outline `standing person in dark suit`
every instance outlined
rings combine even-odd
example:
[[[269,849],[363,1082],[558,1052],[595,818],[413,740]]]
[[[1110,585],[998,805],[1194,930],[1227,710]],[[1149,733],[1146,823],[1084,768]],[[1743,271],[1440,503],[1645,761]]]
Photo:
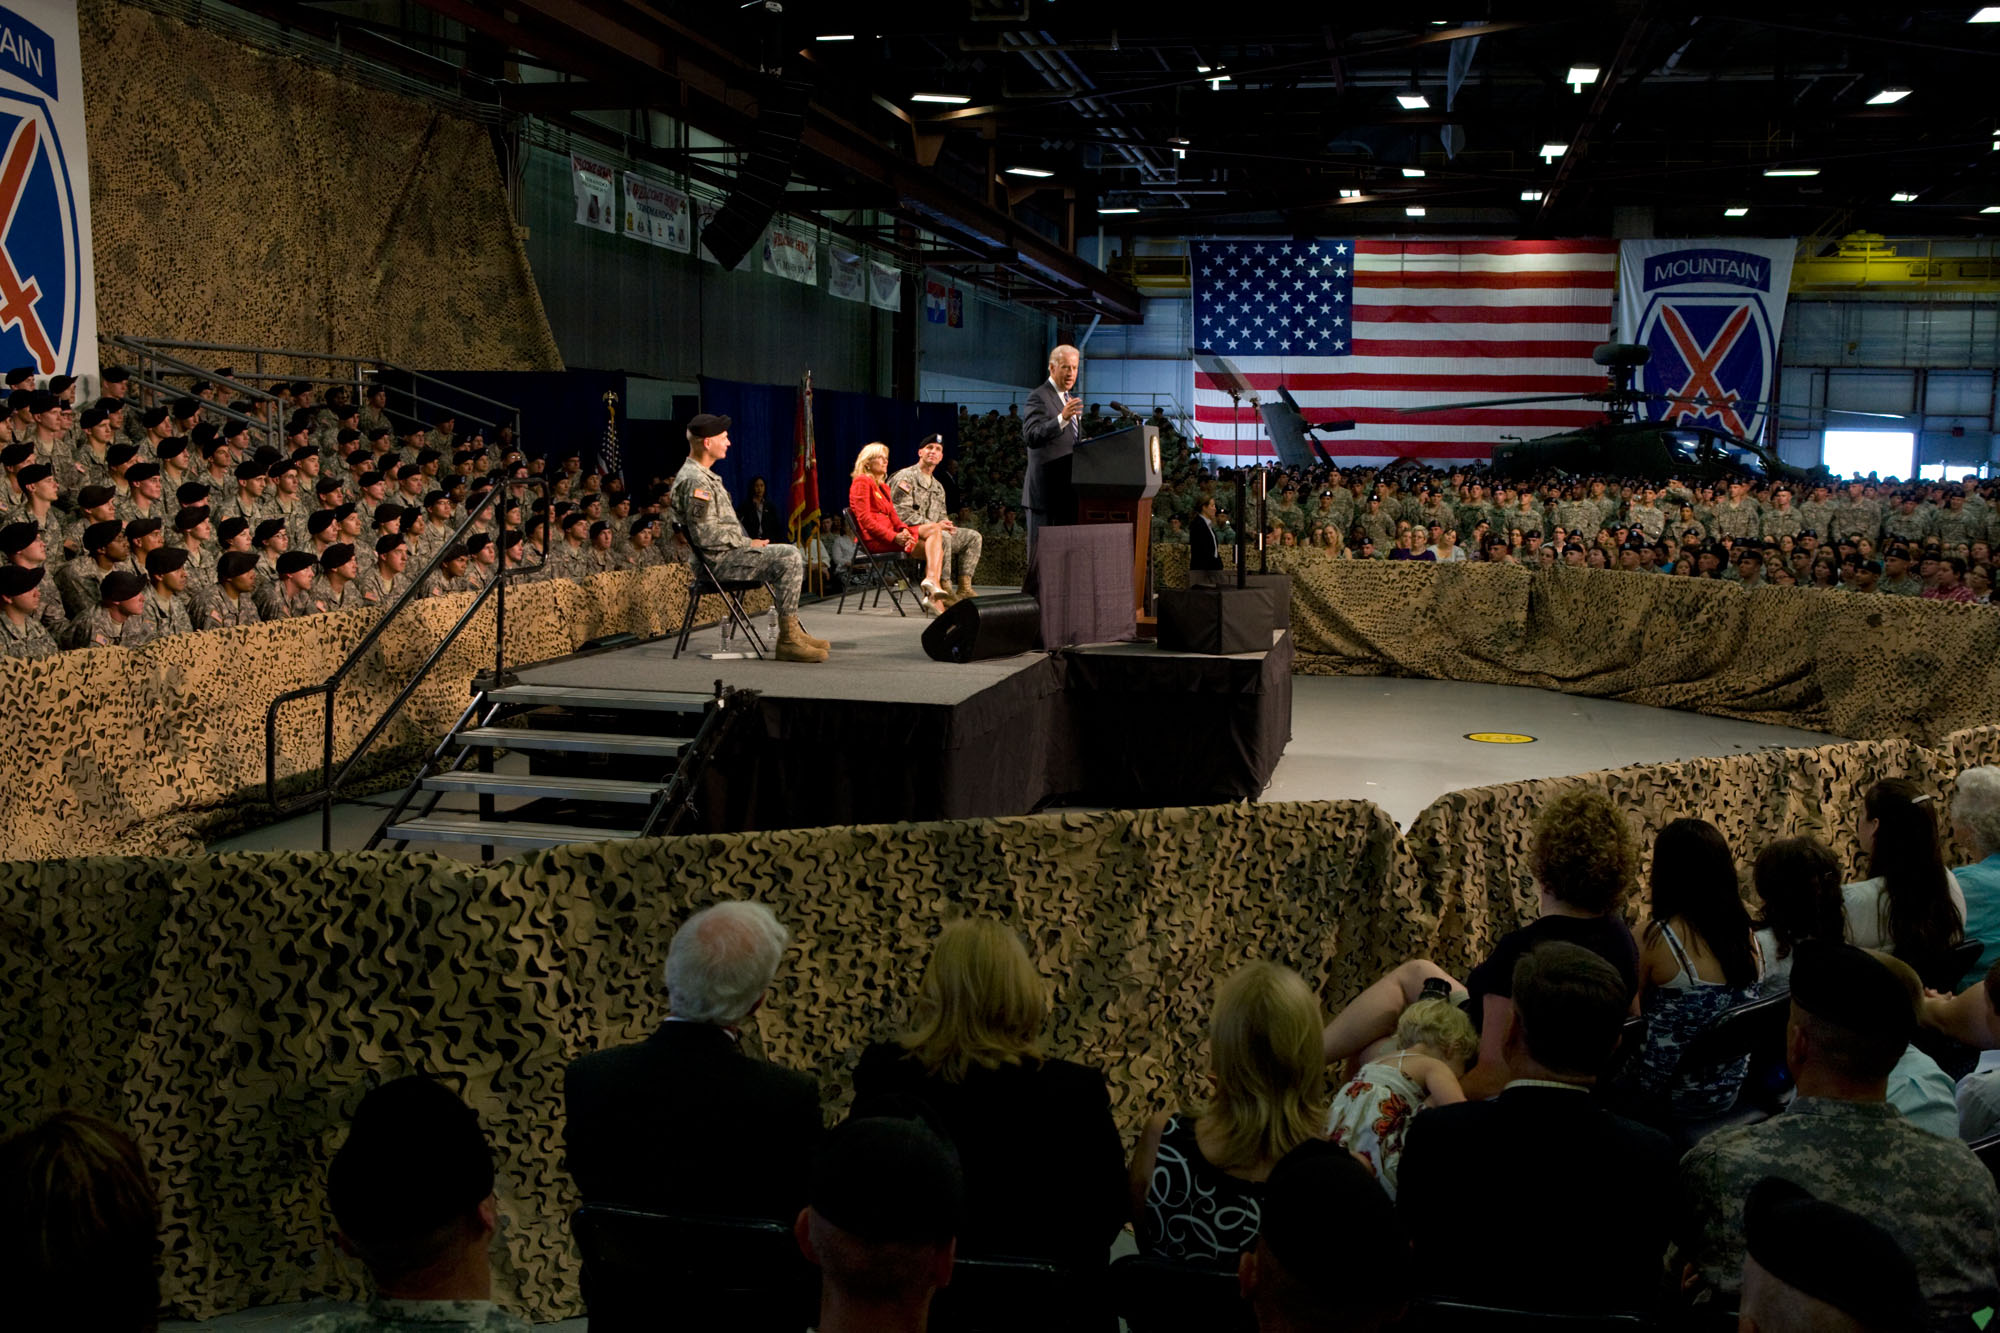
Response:
[[[788,526],[769,495],[766,479],[760,476],[752,479],[748,496],[739,507],[738,516],[745,533],[751,540],[762,540],[775,543],[787,543],[790,539]]]
[[[1190,555],[1189,568],[1193,570],[1220,571],[1224,567],[1220,552],[1220,543],[1215,524],[1218,511],[1214,496],[1203,496],[1198,510],[1188,532]]]
[[[762,1003],[790,937],[767,906],[732,900],[698,911],[673,935],[665,972],[671,1015],[646,1041],[584,1056],[569,1065],[565,1078],[567,1163],[585,1202],[619,1204],[682,1214],[718,1214],[792,1220],[808,1198],[811,1160],[824,1127],[814,1078],[746,1055],[740,1048],[740,1029]]]
[[[1027,517],[1027,561],[1032,564],[1040,527],[1075,523],[1076,502],[1071,480],[1073,451],[1080,438],[1079,420],[1085,405],[1072,394],[1080,368],[1080,352],[1073,346],[1059,345],[1051,352],[1048,380],[1031,390],[1023,419],[1023,438],[1028,450],[1021,502]]]

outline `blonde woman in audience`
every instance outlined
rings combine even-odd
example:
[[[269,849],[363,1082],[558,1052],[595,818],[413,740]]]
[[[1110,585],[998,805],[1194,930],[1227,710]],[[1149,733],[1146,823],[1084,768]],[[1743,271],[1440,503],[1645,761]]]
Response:
[[[913,1025],[901,1038],[869,1047],[855,1071],[854,1117],[921,1111],[959,1151],[966,1182],[967,1218],[959,1237],[961,1254],[1038,1257],[1068,1267],[1104,1265],[1111,1242],[1127,1219],[1122,1140],[1110,1113],[1107,1082],[1101,1070],[1044,1055],[1042,1035],[1050,1007],[1047,987],[1015,931],[992,919],[961,919],[944,927],[920,984]]]
[[[1234,971],[1219,988],[1210,1031],[1212,1096],[1207,1107],[1193,1114],[1160,1112],[1150,1121],[1135,1148],[1129,1175],[1141,1251],[1178,1262],[1231,1264],[1242,1250],[1255,1247],[1264,1181],[1279,1159],[1301,1143],[1325,1136],[1325,1068],[1320,1042],[1321,1016],[1314,992],[1296,972],[1271,962],[1255,962]]]
[[[1366,1158],[1385,1192],[1394,1200],[1403,1144],[1409,1124],[1420,1109],[1464,1101],[1459,1077],[1478,1050],[1478,1037],[1465,1013],[1443,994],[1422,998],[1402,1011],[1396,1030],[1396,1049],[1366,1064],[1333,1097],[1327,1128],[1332,1141]]]

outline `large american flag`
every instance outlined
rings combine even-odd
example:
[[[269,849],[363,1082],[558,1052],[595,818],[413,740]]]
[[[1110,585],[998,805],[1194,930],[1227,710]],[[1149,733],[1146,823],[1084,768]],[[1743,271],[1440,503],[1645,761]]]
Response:
[[[1486,460],[1503,435],[1531,437],[1586,425],[1601,415],[1593,404],[1529,404],[1407,416],[1394,409],[1441,402],[1600,390],[1606,374],[1591,361],[1591,351],[1609,338],[1616,274],[1615,240],[1502,241],[1322,241],[1221,240],[1192,242],[1194,347],[1229,359],[1266,400],[1283,384],[1311,420],[1346,419],[1359,423],[1352,432],[1320,437],[1335,457],[1380,460],[1399,458]],[[1200,448],[1213,456],[1254,459],[1274,453],[1256,409],[1246,401],[1239,413],[1208,374],[1193,368],[1193,397]]]

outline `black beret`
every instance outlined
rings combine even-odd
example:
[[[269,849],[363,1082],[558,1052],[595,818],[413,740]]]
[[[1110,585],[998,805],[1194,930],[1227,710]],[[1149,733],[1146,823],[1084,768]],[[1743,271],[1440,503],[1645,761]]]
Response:
[[[406,544],[406,540],[399,532],[380,536],[375,544],[376,554],[384,555]]]
[[[183,568],[188,563],[189,555],[185,547],[163,546],[148,553],[145,560],[145,566],[148,576],[157,577]]]
[[[117,520],[107,520],[87,525],[83,535],[83,547],[87,552],[100,550],[124,534],[125,525]]]
[[[661,521],[657,515],[644,515],[634,520],[629,529],[629,534],[634,536],[655,526]]]
[[[963,1175],[957,1153],[942,1137],[919,1120],[885,1116],[850,1119],[824,1136],[812,1164],[809,1195],[812,1210],[837,1227],[865,1241],[943,1243],[956,1236],[964,1223],[966,1207]]]
[[[566,532],[574,526],[587,525],[591,522],[587,514],[578,509],[567,512],[561,519],[561,528]]]
[[[249,519],[239,515],[225,519],[215,528],[218,541],[225,544],[249,529]]]
[[[390,503],[385,503],[378,506],[374,512],[373,519],[373,524],[378,530],[391,522],[400,522],[406,515],[407,511],[400,506]]]
[[[475,1113],[454,1093],[426,1076],[414,1075],[392,1081],[368,1093],[354,1115],[346,1140],[334,1157],[327,1176],[328,1200],[341,1230],[364,1244],[425,1236],[471,1211],[494,1191],[494,1157]]]
[[[253,544],[261,545],[287,529],[287,521],[281,518],[274,518],[260,521],[253,534]]]
[[[280,458],[267,464],[267,474],[274,479],[301,471],[298,463],[294,458]]]
[[[467,557],[469,553],[466,544],[454,542],[448,545],[444,550],[441,556],[441,562],[446,562]]]
[[[83,488],[78,494],[77,501],[79,508],[86,510],[98,507],[116,498],[116,492],[112,487],[103,485],[92,485]]]
[[[688,423],[687,434],[696,439],[706,439],[726,432],[731,427],[731,418],[723,415],[699,414]]]
[[[47,391],[54,395],[60,396],[62,392],[76,383],[76,377],[64,374],[58,374],[50,378],[46,386]]]
[[[313,392],[315,387],[312,383],[303,380],[290,383],[287,387],[293,395]]]
[[[336,477],[322,476],[316,480],[314,489],[315,495],[326,495],[344,491],[344,484]]]
[[[309,534],[319,534],[335,524],[338,520],[335,510],[329,509],[321,509],[315,511],[308,516],[306,526]]]
[[[27,405],[30,415],[41,415],[61,405],[55,395],[45,390],[36,390],[29,393]]]
[[[255,459],[251,459],[237,465],[233,473],[239,481],[260,478],[268,475],[267,465]]]
[[[254,571],[257,565],[257,558],[253,553],[240,551],[227,551],[218,558],[217,567],[217,578],[224,580],[231,579]]]
[[[285,434],[294,435],[309,432],[312,422],[311,414],[300,412],[292,415],[286,423]]]
[[[0,568],[0,596],[17,597],[38,586],[44,577],[44,569],[11,565]]]
[[[145,410],[141,417],[142,423],[149,428],[156,427],[166,422],[169,418],[169,413],[167,408],[160,406],[155,406]]]
[[[357,403],[349,403],[343,405],[336,410],[336,419],[343,421],[358,418],[361,406]]]
[[[137,574],[127,570],[120,569],[111,571],[104,576],[99,585],[100,605],[110,605],[123,602],[141,594],[145,591],[145,585]]]
[[[1902,979],[1862,949],[1842,943],[1803,941],[1795,949],[1791,992],[1794,1003],[1818,1019],[1889,1044],[1906,1045],[1917,1025],[1917,1003]]]
[[[187,448],[187,442],[184,437],[164,437],[155,447],[156,456],[163,461],[183,455]]]
[[[426,493],[423,498],[423,505],[427,508],[449,499],[448,494],[442,490],[433,490]]]
[[[11,387],[26,382],[32,382],[36,374],[36,368],[31,366],[13,368],[6,373],[6,384]]]
[[[125,530],[127,538],[134,541],[161,531],[165,525],[160,517],[144,517],[132,520],[127,524]]]
[[[119,442],[111,445],[107,448],[105,456],[107,466],[118,466],[128,463],[137,456],[139,451],[137,446],[128,442]]]
[[[224,422],[216,431],[218,437],[225,440],[231,440],[246,435],[250,429],[250,424],[246,421],[231,419]]]
[[[372,427],[364,434],[369,441],[379,440],[391,436],[391,429],[385,426]]]
[[[418,451],[415,457],[415,463],[420,467],[440,461],[441,455],[436,449],[425,448]]]
[[[370,486],[381,484],[385,481],[384,475],[379,471],[368,470],[359,473],[356,478],[357,487],[364,489]]]
[[[492,543],[492,535],[485,533],[476,533],[467,539],[464,548],[467,554],[476,555]]]
[[[94,428],[108,420],[110,412],[103,407],[95,405],[86,409],[80,414],[79,421],[81,428],[87,431]]]
[[[175,400],[171,406],[171,415],[177,419],[186,419],[194,416],[201,412],[203,405],[201,399],[191,396],[184,396]]]
[[[396,477],[399,481],[422,475],[421,466],[415,463],[407,463],[396,469]]]
[[[1831,1306],[1867,1329],[1920,1330],[1931,1324],[1915,1265],[1891,1233],[1856,1212],[1816,1198],[1798,1184],[1780,1177],[1766,1177],[1751,1188],[1743,1208],[1747,1255],[1773,1277],[1805,1295]]]
[[[210,487],[200,482],[185,482],[176,489],[176,503],[180,505],[205,505],[211,492]]]
[[[356,443],[362,438],[361,434],[357,429],[343,428],[337,433],[336,440],[337,446],[345,446]]]
[[[13,443],[0,450],[0,464],[7,466],[17,466],[34,457],[34,447],[27,443]]]
[[[130,372],[124,367],[120,365],[114,365],[100,369],[100,381],[105,384],[126,383],[130,378]]]
[[[35,463],[21,468],[17,474],[18,483],[24,487],[31,486],[49,478],[54,474],[52,468],[48,464]]]
[[[310,553],[302,551],[286,551],[278,557],[276,564],[277,571],[280,577],[286,577],[303,569],[315,566],[317,562]]]
[[[326,570],[335,569],[352,561],[355,557],[355,547],[347,543],[333,543],[323,552],[319,562],[322,568]]]
[[[211,509],[205,504],[185,505],[175,515],[174,522],[176,531],[180,533],[189,532],[211,517]]]

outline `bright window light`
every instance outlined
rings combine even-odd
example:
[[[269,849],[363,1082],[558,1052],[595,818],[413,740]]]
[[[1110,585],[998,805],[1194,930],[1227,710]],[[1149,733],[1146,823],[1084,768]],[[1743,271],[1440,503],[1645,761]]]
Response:
[[[1600,77],[1601,71],[1599,67],[1584,65],[1571,66],[1565,75],[1565,81],[1570,84],[1574,92],[1580,93],[1583,87],[1596,81]]]
[[[1892,202],[1903,203],[1915,202],[1917,198],[1917,194],[1906,192],[1899,192],[1892,195]]]
[[[1868,105],[1885,105],[1897,103],[1909,96],[1912,90],[1905,88],[1885,88],[1868,99]]]
[[[1540,147],[1540,156],[1546,161],[1551,161],[1566,154],[1568,147],[1568,143],[1546,142]]]
[[[1420,93],[1398,94],[1396,99],[1401,107],[1406,110],[1427,109],[1430,105],[1427,96]]]
[[[1402,175],[1406,178],[1422,178],[1426,174],[1425,170],[1420,168],[1405,167],[1401,169]]]
[[[1413,217],[1422,217],[1426,216],[1426,208],[1419,206],[1406,207],[1406,216]]]
[[[1908,478],[1912,473],[1915,454],[1915,433],[1905,431],[1827,430],[1823,434],[1822,463],[1835,476],[1875,475]]]
[[[1988,465],[1959,463],[1923,464],[1919,469],[1919,480],[1940,482],[1953,482],[1984,479],[1988,473]]]
[[[1037,168],[1022,166],[1004,168],[1005,174],[1034,178],[1047,178],[1053,175],[1051,171]]]
[[[912,94],[910,100],[914,102],[956,105],[963,105],[970,102],[970,96],[944,93],[925,92]]]
[[[1818,168],[1771,168],[1764,171],[1763,175],[1768,178],[1801,177],[1814,177],[1821,173]]]
[[[1984,7],[1976,11],[1967,22],[1974,23],[2000,23],[2000,7]]]
[[[1544,192],[1537,190],[1526,190],[1521,192],[1520,199],[1523,202],[1540,202],[1544,197]]]
[[[1749,211],[1747,207],[1737,206],[1725,208],[1724,213],[1726,217],[1741,217],[1746,216]]]

